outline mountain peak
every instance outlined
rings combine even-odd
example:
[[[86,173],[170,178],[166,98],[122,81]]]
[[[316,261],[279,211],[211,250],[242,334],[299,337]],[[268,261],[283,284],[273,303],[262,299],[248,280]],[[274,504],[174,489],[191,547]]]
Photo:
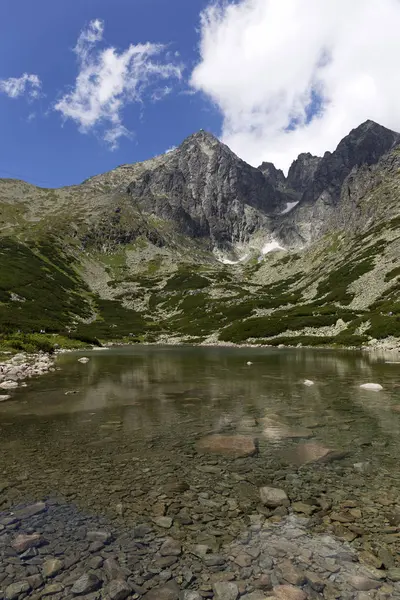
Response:
[[[190,135],[183,141],[181,145],[183,145],[189,142],[204,142],[208,143],[213,144],[217,143],[222,144],[216,136],[210,132],[203,129],[200,130]]]

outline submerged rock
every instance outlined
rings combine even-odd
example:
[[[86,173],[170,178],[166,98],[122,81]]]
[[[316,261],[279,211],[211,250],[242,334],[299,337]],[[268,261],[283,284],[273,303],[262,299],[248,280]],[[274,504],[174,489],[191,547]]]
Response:
[[[35,548],[40,546],[44,541],[40,533],[34,533],[32,534],[20,534],[16,537],[12,543],[12,546],[15,551],[20,554],[31,548]]]
[[[366,384],[361,384],[360,387],[361,389],[373,391],[381,391],[383,390],[383,386],[379,385],[381,384],[373,383],[364,383]]]
[[[226,436],[222,435],[210,435],[198,441],[196,447],[199,452],[208,452],[221,454],[236,457],[253,456],[257,451],[254,440],[252,437],[241,435]]]
[[[0,384],[0,389],[12,389],[18,387],[18,382],[11,380],[7,380],[1,383]]]
[[[285,491],[281,489],[267,486],[260,488],[260,497],[263,504],[269,508],[276,508],[280,506],[287,506],[290,504],[289,500]]]
[[[314,385],[314,382],[311,380],[305,379],[307,380],[304,380],[303,384],[306,386],[310,387]]]
[[[325,447],[323,445],[316,443],[306,443],[298,445],[287,453],[288,459],[298,465],[316,462],[330,462],[334,460],[338,460],[346,456],[346,452],[342,452]]]
[[[0,402],[3,402],[11,399],[11,395],[0,395]]]
[[[83,364],[88,363],[90,359],[86,357],[81,357],[83,358],[78,359],[78,363],[79,362]]]

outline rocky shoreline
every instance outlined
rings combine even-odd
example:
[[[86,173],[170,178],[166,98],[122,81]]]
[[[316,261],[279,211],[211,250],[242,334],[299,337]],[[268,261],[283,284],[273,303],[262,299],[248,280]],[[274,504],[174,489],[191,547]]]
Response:
[[[36,354],[19,353],[13,356],[9,359],[0,363],[0,401],[5,400],[4,396],[10,396],[4,392],[26,385],[25,380],[35,376],[38,376],[54,370],[54,357],[47,353],[40,352]]]

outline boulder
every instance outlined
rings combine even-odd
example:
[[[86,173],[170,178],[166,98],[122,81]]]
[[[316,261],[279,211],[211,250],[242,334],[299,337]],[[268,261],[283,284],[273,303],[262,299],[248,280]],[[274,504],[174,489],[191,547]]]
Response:
[[[11,399],[11,395],[0,395],[0,402],[3,402]]]
[[[280,506],[287,506],[290,504],[289,500],[285,491],[281,489],[267,486],[260,488],[260,497],[263,504],[269,508],[276,508]]]
[[[374,383],[364,383],[366,384],[362,384],[359,386],[361,389],[373,391],[382,391],[383,389],[383,388],[380,384]]]
[[[253,438],[249,436],[239,435],[210,435],[199,440],[196,445],[196,449],[200,452],[207,452],[220,454],[236,458],[250,456],[254,455],[257,451],[255,443]]]
[[[310,387],[314,385],[314,382],[311,380],[309,380],[307,379],[303,381],[303,384],[308,387]]]
[[[12,389],[18,387],[18,383],[15,381],[9,380],[3,381],[5,382],[0,383],[0,389]]]
[[[78,359],[78,363],[79,362],[83,364],[88,363],[90,359],[86,357],[81,357],[83,358]]]

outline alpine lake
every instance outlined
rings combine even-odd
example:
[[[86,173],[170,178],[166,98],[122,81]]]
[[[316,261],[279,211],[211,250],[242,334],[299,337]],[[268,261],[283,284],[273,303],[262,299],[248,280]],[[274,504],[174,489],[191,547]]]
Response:
[[[0,599],[95,599],[196,600],[207,598],[222,600],[278,598],[282,600],[400,598],[400,355],[394,353],[306,349],[134,346],[58,354],[55,372],[31,380],[14,392],[12,401],[0,403]],[[382,384],[382,391],[364,390],[359,385],[371,382]]]

